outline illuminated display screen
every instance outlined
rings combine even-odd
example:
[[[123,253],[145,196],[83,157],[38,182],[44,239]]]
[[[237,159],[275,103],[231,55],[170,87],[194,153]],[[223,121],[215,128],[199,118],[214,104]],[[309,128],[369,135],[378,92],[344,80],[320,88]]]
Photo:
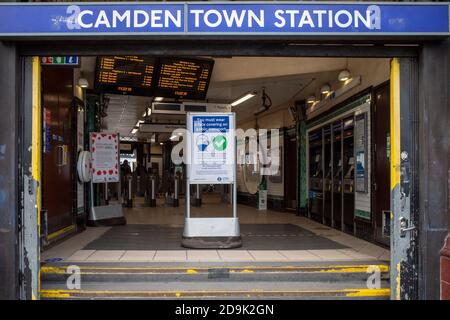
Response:
[[[200,100],[205,99],[211,76],[214,61],[212,60],[186,59],[182,58],[160,58],[159,72],[156,87],[156,95],[161,97],[185,99]]]
[[[96,90],[106,93],[120,93],[133,95],[152,96],[154,93],[154,84],[155,72],[157,63],[157,59],[153,57],[135,56],[105,56],[97,58],[96,86]]]
[[[157,96],[166,98],[200,100],[204,100],[208,89],[214,62],[213,60],[201,59],[194,59],[167,57],[162,58],[141,56],[105,56],[97,58],[97,64],[95,88],[98,92],[135,95],[144,96]]]

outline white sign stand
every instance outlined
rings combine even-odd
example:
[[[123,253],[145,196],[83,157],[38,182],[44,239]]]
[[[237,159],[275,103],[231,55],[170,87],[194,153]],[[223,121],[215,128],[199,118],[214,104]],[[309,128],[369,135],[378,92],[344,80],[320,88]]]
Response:
[[[90,135],[90,146],[92,157],[92,178],[90,182],[90,189],[91,207],[87,224],[90,226],[101,226],[122,225],[126,224],[126,220],[123,214],[122,204],[120,192],[121,191],[120,170],[119,143],[120,139],[118,133],[92,132]],[[102,206],[94,206],[94,190],[93,183],[105,183],[105,195],[107,198],[107,187],[108,183],[118,183],[119,197],[119,203],[113,204],[109,204]]]
[[[236,163],[235,118],[235,113],[193,113],[187,112],[187,129],[189,133],[186,137],[186,157],[187,161],[186,168],[185,222],[182,240],[182,246],[190,248],[233,248],[242,246],[242,242],[237,214]],[[190,214],[190,184],[232,184],[232,208],[233,214],[232,218],[192,218]]]

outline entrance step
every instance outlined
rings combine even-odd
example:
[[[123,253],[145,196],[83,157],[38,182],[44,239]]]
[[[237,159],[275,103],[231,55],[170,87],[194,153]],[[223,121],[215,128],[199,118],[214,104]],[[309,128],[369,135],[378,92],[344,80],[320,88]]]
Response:
[[[61,263],[41,266],[41,298],[50,299],[128,298],[133,299],[170,298],[291,298],[299,299],[306,298],[326,299],[330,298],[370,298],[385,299],[389,297],[389,266],[381,263],[373,264],[302,264],[292,265],[282,264],[224,265],[199,265],[183,266],[169,265],[103,264],[83,264],[76,266]],[[369,289],[367,283],[369,278],[375,271],[380,282],[376,289]],[[79,271],[80,288],[72,290],[67,289],[75,278],[73,271]]]
[[[389,266],[382,264],[358,264],[356,265],[331,265],[291,266],[287,265],[271,266],[258,265],[248,266],[208,266],[176,267],[164,266],[160,267],[148,266],[132,266],[116,265],[112,266],[104,265],[78,265],[82,281],[95,282],[134,282],[157,281],[231,281],[329,281],[337,282],[342,281],[366,281],[369,274],[379,270],[381,280],[389,280]],[[74,268],[68,269],[69,266],[42,266],[41,271],[41,280],[47,282],[66,282],[68,278],[73,272]]]
[[[131,284],[123,285],[117,290],[113,289],[109,286],[91,285],[86,289],[78,290],[57,289],[47,288],[41,290],[41,299],[84,299],[183,299],[272,299],[378,299],[388,299],[390,294],[389,288],[372,289],[362,288],[347,288],[321,287],[316,283],[307,284],[314,289],[303,288],[287,288],[285,283],[278,283],[275,290],[273,283],[269,286],[254,285],[253,287],[238,289],[239,285],[233,282],[229,288],[219,288],[205,290],[204,287],[198,290],[181,288],[179,285],[176,289],[164,289],[166,288],[155,289],[155,285],[150,289],[138,289],[135,285]]]

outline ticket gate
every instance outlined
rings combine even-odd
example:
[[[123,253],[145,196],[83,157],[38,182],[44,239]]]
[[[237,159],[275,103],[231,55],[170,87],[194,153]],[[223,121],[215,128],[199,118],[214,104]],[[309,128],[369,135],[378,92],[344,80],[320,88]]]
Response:
[[[124,207],[131,208],[133,207],[133,179],[132,175],[128,174],[123,179],[124,182],[122,186],[122,198],[123,202],[122,204]]]
[[[173,178],[169,186],[169,189],[167,193],[166,199],[166,203],[170,206],[177,207],[179,206],[179,202],[180,182],[178,178]]]
[[[145,178],[147,179],[145,195],[146,204],[150,207],[156,207],[156,194],[158,186],[157,185],[156,177],[153,175],[147,175]]]

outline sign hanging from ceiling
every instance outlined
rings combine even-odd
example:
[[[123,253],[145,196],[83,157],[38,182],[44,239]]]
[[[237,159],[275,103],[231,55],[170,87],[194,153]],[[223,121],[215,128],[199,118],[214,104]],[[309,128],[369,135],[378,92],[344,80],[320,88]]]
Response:
[[[97,59],[97,63],[95,85],[96,90],[105,93],[138,95],[143,96],[156,96],[168,98],[200,100],[205,99],[211,76],[214,63],[213,59],[204,59],[165,57],[161,58],[157,57],[141,56],[102,56]]]
[[[97,59],[96,79],[95,84],[96,90],[109,93],[122,93],[134,95],[149,96],[153,95],[153,82],[156,58],[145,56],[102,56]]]
[[[68,4],[64,3],[10,3],[0,4],[0,36],[65,36],[126,35],[197,34],[226,34],[235,35],[244,34],[329,35],[350,35],[354,34],[377,35],[449,35],[449,3],[344,3],[262,2],[233,2],[195,3],[181,2],[159,3],[103,3]]]
[[[201,100],[205,99],[211,76],[214,60],[203,60],[183,58],[160,58],[159,75],[156,91],[156,96],[188,99],[195,100]]]
[[[235,126],[235,122],[234,113],[187,113],[187,128],[191,135],[189,141],[188,150],[190,166],[188,166],[189,174],[189,180],[191,184],[229,184],[235,182],[235,171],[236,166],[235,155],[235,138],[234,134]]]

